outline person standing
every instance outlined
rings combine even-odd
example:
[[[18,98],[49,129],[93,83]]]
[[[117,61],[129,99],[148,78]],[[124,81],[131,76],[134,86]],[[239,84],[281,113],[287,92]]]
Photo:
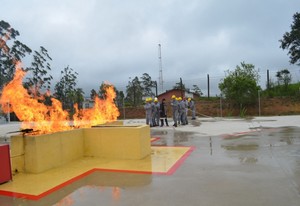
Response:
[[[171,105],[172,109],[172,115],[174,123],[173,126],[177,127],[177,123],[178,111],[178,101],[176,100],[176,96],[174,95],[172,95]]]
[[[188,109],[189,105],[188,100],[185,96],[183,99],[185,106],[185,120],[184,120],[187,125],[188,123],[188,117],[187,119],[188,115]]]
[[[153,126],[159,126],[160,112],[159,114],[160,108],[160,103],[159,103],[157,98],[155,96],[154,100],[153,109]]]
[[[192,120],[195,120],[196,118],[196,113],[195,109],[196,111],[195,104],[195,103],[193,99],[191,98],[188,99],[189,105],[189,107],[192,112]]]
[[[151,98],[147,98],[146,101],[146,105],[145,103],[144,107],[146,114],[146,124],[151,126],[150,127],[154,126],[153,125],[152,120],[152,107],[151,100],[152,102]]]
[[[165,119],[166,126],[170,126],[168,125],[167,114],[167,105],[165,103],[165,99],[162,99],[162,100],[160,104],[160,117],[161,125],[159,126],[163,127],[164,125],[164,121]]]
[[[181,125],[185,125],[187,124],[186,121],[186,105],[184,101],[183,101],[181,97],[179,97],[179,120]]]

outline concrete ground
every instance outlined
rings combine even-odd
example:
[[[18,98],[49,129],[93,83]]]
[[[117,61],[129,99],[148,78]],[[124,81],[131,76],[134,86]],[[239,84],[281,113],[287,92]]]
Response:
[[[189,122],[189,125],[174,127],[159,127],[151,128],[151,135],[158,139],[151,144],[157,146],[192,146],[196,148],[172,175],[138,174],[112,172],[98,172],[69,185],[37,201],[0,196],[0,205],[111,205],[169,205],[234,206],[254,206],[270,206],[281,206],[285,205],[294,206],[300,206],[300,116],[278,116],[274,117],[258,117],[251,119],[201,118]],[[0,137],[7,138],[7,132],[18,129],[18,124],[0,125]],[[126,120],[124,124],[144,124],[145,120]]]

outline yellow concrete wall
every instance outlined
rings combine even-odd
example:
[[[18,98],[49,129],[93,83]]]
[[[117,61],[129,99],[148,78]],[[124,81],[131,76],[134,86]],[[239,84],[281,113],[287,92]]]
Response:
[[[10,140],[10,149],[11,165],[11,169],[13,173],[17,171],[19,172],[23,172],[24,170],[24,137],[21,135],[17,135],[19,136],[12,136]]]
[[[79,158],[83,157],[83,140],[82,129],[73,130],[67,131],[35,136],[25,136],[25,171],[32,173],[39,173],[47,170],[53,168],[57,167]]]
[[[30,173],[39,173],[68,163],[74,160],[87,156],[120,159],[141,159],[151,154],[150,132],[150,128],[148,125],[136,126],[125,126],[109,125],[82,129],[78,129],[35,136],[27,135],[23,138],[21,135],[12,137],[11,157],[12,163],[12,170],[24,171]]]
[[[115,126],[117,127],[111,126],[95,127],[87,129],[84,129],[85,143],[84,142],[85,147],[84,151],[86,156],[102,157],[106,158],[129,159],[141,159],[147,156],[151,153],[150,140],[150,128],[146,125],[141,126],[121,126],[123,127]]]
[[[84,154],[84,149],[83,151],[84,145],[84,141],[83,130],[81,129],[75,129],[77,130],[66,131],[61,133],[61,138],[60,136],[61,142],[61,146],[62,164],[64,164],[79,158],[82,158]]]

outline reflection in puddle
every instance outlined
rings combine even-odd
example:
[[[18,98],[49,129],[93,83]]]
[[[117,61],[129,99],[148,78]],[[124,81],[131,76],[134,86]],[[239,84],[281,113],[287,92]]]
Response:
[[[239,157],[241,163],[255,163],[259,160],[257,158],[253,157]]]
[[[152,180],[152,176],[147,174],[134,174],[128,173],[106,172],[94,172],[86,177],[79,180],[61,189],[56,192],[60,194],[65,194],[63,198],[59,201],[53,205],[56,206],[90,205],[95,205],[95,203],[99,203],[99,205],[110,205],[115,203],[119,201],[122,197],[122,192],[124,192],[124,188],[138,187],[143,186],[150,184]],[[42,201],[46,204],[43,205],[50,205],[52,204],[47,203],[47,197]],[[51,194],[49,197],[51,198]]]
[[[122,197],[122,192],[124,192],[124,188],[127,188],[143,186],[150,184],[152,180],[152,176],[147,174],[134,174],[128,173],[106,172],[94,172],[86,177],[75,182],[58,191],[58,193],[67,193],[67,195],[59,201],[52,206],[57,206],[90,205],[95,205],[95,203],[99,203],[99,205],[110,205],[115,203],[119,201]],[[44,205],[49,205],[48,203]]]
[[[192,132],[173,130],[161,131],[154,130],[150,132],[152,137],[156,137],[159,136],[159,140],[153,142],[153,145],[160,146],[180,146],[189,145],[190,140],[194,138],[195,134],[196,133]]]
[[[101,205],[105,203],[106,204],[110,203],[117,202],[120,200],[121,196],[121,188],[119,187],[111,187],[97,186],[87,185],[89,186],[84,186],[78,189],[72,193],[68,195],[52,206],[72,206],[77,205],[81,203],[87,203],[91,201],[92,200],[91,204],[97,202],[101,203]]]
[[[232,197],[239,198],[236,192],[240,188],[239,194],[243,194],[244,186],[248,186],[248,181],[253,181],[251,189],[246,191],[253,191],[258,194],[256,190],[258,184],[264,189],[270,186],[270,190],[267,194],[271,199],[273,194],[279,194],[279,191],[286,191],[292,188],[300,195],[300,128],[294,127],[286,127],[282,128],[265,128],[246,134],[233,135],[228,138],[224,138],[219,136],[196,136],[200,133],[184,132],[172,129],[163,130],[151,130],[151,135],[161,138],[151,144],[158,145],[177,146],[185,145],[189,146],[193,145],[197,148],[180,172],[174,174],[171,178],[159,177],[146,174],[140,174],[109,172],[95,172],[56,191],[35,202],[24,199],[0,196],[0,205],[18,205],[22,206],[51,205],[58,206],[67,205],[72,206],[83,205],[87,206],[92,205],[142,205],[144,201],[144,197],[148,198],[165,197],[174,192],[173,188],[183,188],[199,189],[200,181],[183,181],[187,176],[193,180],[199,180],[214,188],[209,194],[215,198],[215,188],[212,184],[215,176],[218,186],[222,186],[218,180],[221,179],[226,179],[224,188],[229,189],[228,192],[234,191]],[[245,192],[250,199],[247,201],[252,201],[252,194]],[[272,185],[278,187],[272,194]],[[270,171],[275,171],[270,178],[268,176]],[[174,201],[177,201],[179,197],[174,197]],[[288,188],[285,183],[288,178]],[[221,194],[221,190],[217,191],[217,194]],[[206,182],[204,177],[209,177]],[[242,199],[236,199],[242,203]],[[190,186],[195,182],[195,186]],[[158,204],[154,201],[153,205]],[[175,190],[175,193],[180,191]]]
[[[242,144],[238,145],[222,145],[222,147],[228,150],[237,150],[244,151],[253,150],[257,150],[259,146],[256,144]]]
[[[298,148],[300,144],[300,128],[296,127],[283,127],[281,128],[263,128],[259,131],[255,131],[248,134],[234,135],[228,135],[222,139],[220,147],[224,149],[226,154],[233,159],[238,159],[240,163],[251,164],[259,162],[261,158],[261,154],[264,154],[265,151],[269,151],[272,155],[278,156],[280,164],[286,164],[286,160],[280,160],[284,157],[295,158],[295,156],[300,159],[300,150],[294,148]],[[296,170],[300,173],[300,165],[296,166]],[[284,169],[288,169],[291,165],[286,165]],[[291,167],[295,167],[294,165]]]
[[[190,124],[191,122],[191,126],[192,125],[196,127],[201,125],[201,122],[198,120],[191,120]]]

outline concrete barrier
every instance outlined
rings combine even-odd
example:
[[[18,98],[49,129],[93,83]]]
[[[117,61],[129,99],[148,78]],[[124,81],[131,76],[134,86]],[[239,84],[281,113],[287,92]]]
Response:
[[[22,135],[13,136],[11,137],[12,169],[14,171],[22,171],[30,173],[39,173],[68,163],[75,160],[85,157],[91,157],[121,159],[141,159],[151,154],[150,135],[150,129],[148,125],[138,126],[99,125],[99,126],[90,128],[78,129],[41,135],[27,135],[23,137]]]

